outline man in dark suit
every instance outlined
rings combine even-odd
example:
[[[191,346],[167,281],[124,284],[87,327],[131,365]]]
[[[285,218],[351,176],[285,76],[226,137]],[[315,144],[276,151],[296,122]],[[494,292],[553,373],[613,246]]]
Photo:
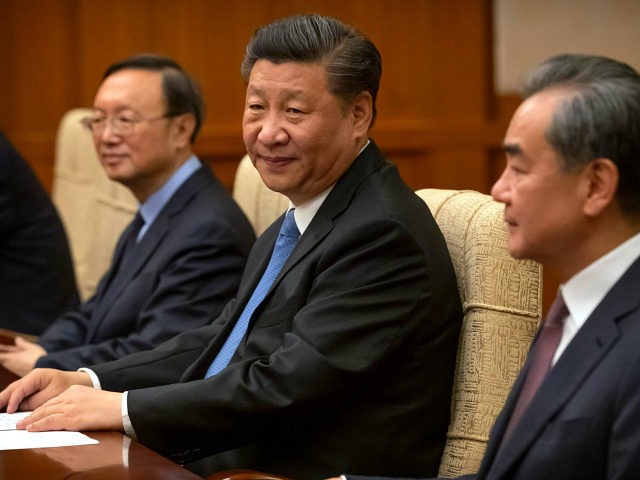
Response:
[[[205,325],[219,313],[236,291],[247,256],[255,239],[253,229],[239,207],[209,169],[192,154],[191,147],[202,122],[203,103],[197,84],[173,61],[161,56],[143,55],[126,59],[109,67],[97,92],[92,114],[85,122],[93,136],[100,160],[109,178],[128,187],[140,203],[139,215],[123,233],[116,247],[112,264],[101,280],[94,295],[76,309],[62,315],[33,343],[19,340],[0,354],[2,365],[22,376],[35,367],[53,367],[68,370],[116,359],[133,352],[150,349],[183,331]]]
[[[525,89],[525,100],[514,115],[504,140],[507,164],[491,195],[505,204],[505,220],[509,228],[509,252],[517,258],[532,258],[559,271],[562,281],[558,294],[567,308],[556,317],[551,309],[542,329],[494,427],[480,471],[470,478],[494,480],[573,479],[638,479],[640,471],[640,75],[629,66],[610,59],[596,56],[562,55],[545,61],[531,74]],[[553,335],[553,318],[559,320],[558,335]],[[536,391],[531,385],[538,374],[541,379]]]
[[[188,467],[203,474],[226,468],[260,468],[300,478],[317,478],[345,469],[366,473],[376,471],[435,474],[444,447],[461,312],[454,272],[443,237],[425,204],[403,183],[395,166],[387,162],[367,133],[374,119],[381,64],[378,50],[363,34],[331,18],[312,15],[286,18],[259,29],[250,42],[241,69],[247,84],[243,134],[248,153],[268,188],[287,194],[292,207],[256,240],[235,299],[211,325],[182,334],[157,348],[75,373],[38,369],[0,394],[0,406],[34,408],[53,396],[60,395],[37,411],[20,427],[32,429],[119,429],[136,436],[142,443],[182,463],[209,457]],[[428,432],[413,429],[417,423],[430,425]]]
[[[69,247],[64,229],[57,212],[48,195],[32,170],[4,135],[0,132],[0,327],[37,336],[58,316],[69,309],[76,308],[79,302]]]

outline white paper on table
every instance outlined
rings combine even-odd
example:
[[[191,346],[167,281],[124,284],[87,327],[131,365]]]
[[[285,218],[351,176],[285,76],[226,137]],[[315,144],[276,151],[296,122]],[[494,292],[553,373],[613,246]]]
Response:
[[[14,430],[0,430],[0,450],[24,449],[54,447],[98,444],[99,442],[79,432],[61,431],[31,432],[24,430]],[[14,414],[8,414],[4,413],[0,414],[4,420],[11,420],[15,422],[26,416],[31,412],[21,412]]]
[[[29,432],[24,430],[10,430],[6,431],[0,431],[0,450],[25,449],[55,447],[83,445],[98,444],[99,442],[79,432],[63,431]]]
[[[28,416],[33,412],[30,411],[26,412],[4,413],[0,413],[0,430],[16,430],[16,423],[20,420]]]

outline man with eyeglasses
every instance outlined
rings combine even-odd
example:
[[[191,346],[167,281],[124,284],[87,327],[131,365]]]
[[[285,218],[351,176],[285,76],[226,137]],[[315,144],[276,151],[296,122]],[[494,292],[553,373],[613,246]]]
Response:
[[[130,353],[149,349],[183,331],[204,325],[217,316],[236,291],[248,253],[255,239],[253,229],[239,207],[209,169],[190,150],[202,124],[204,105],[197,83],[172,59],[154,55],[139,55],[117,62],[107,69],[95,97],[92,114],[83,122],[93,137],[100,161],[108,177],[128,187],[140,203],[137,217],[124,231],[115,249],[112,265],[102,278],[94,295],[77,309],[61,315],[41,334],[36,343],[20,340],[14,345],[0,347],[0,364],[19,375],[24,375],[35,367],[48,367],[69,370],[119,358]]]

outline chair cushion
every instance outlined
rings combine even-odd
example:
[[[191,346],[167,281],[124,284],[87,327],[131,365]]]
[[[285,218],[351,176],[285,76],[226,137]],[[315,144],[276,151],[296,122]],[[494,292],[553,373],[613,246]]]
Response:
[[[284,195],[270,190],[263,182],[260,176],[251,161],[247,154],[241,160],[236,172],[233,189],[233,197],[243,210],[245,214],[248,218],[258,236],[279,216],[289,207],[289,200]]]
[[[426,202],[445,236],[456,273],[464,314],[454,381],[450,426],[439,475],[447,478],[477,471],[483,456],[490,430],[524,361],[540,320],[542,287],[541,266],[536,262],[511,258],[506,248],[507,233],[503,218],[503,206],[487,195],[472,191],[425,189],[415,192]]]

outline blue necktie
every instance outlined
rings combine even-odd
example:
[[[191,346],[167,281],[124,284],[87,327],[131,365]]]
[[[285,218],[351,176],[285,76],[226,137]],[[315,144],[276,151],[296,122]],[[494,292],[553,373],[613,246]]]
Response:
[[[276,241],[270,261],[263,275],[239,318],[218,354],[213,361],[204,378],[216,375],[226,367],[247,330],[250,318],[255,310],[265,297],[293,249],[300,235],[294,219],[294,208],[287,212]]]

